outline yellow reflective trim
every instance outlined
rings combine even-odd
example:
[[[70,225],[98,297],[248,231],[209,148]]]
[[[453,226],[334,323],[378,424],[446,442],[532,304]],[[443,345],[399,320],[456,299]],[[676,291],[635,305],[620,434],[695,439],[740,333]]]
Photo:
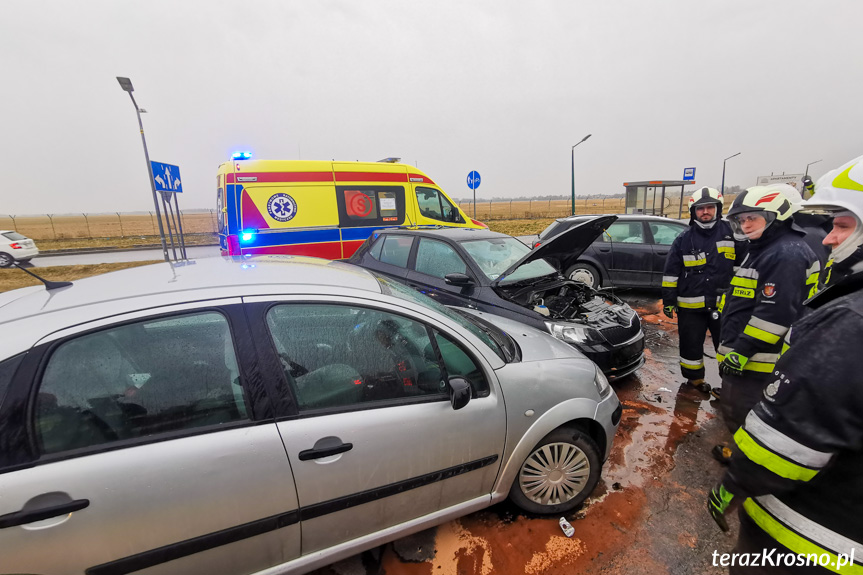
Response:
[[[703,362],[700,364],[691,364],[680,361],[679,364],[683,367],[692,370],[699,370],[704,368],[704,366]]]
[[[701,258],[703,259],[688,260],[684,260],[684,266],[687,267],[693,267],[706,264],[706,258]]]
[[[740,427],[734,435],[734,440],[740,449],[750,460],[777,475],[784,478],[801,481],[809,481],[817,475],[818,471],[803,467],[786,459],[763,447],[752,438],[745,429]]]
[[[781,336],[776,335],[751,325],[747,324],[743,333],[752,337],[770,344],[774,344],[778,342]]]
[[[703,301],[694,303],[685,302],[678,300],[678,308],[695,309],[704,308],[705,304]]]
[[[814,272],[808,276],[805,283],[808,284],[813,283],[817,283],[819,276],[819,272]]]
[[[720,313],[723,311],[726,300],[726,294],[722,293],[718,303],[717,308]]]
[[[753,371],[763,373],[772,373],[775,368],[775,363],[769,363],[757,362],[751,360],[745,364],[743,368],[744,371]]]
[[[677,282],[669,282],[663,281],[662,283],[662,287],[677,287]]]
[[[736,258],[736,254],[734,250],[730,250],[732,251],[727,252],[724,254],[726,258],[726,259],[735,260]]]
[[[730,285],[743,287],[748,288],[756,289],[758,284],[757,279],[746,278],[735,276],[730,280]]]
[[[726,355],[717,353],[716,358],[718,363],[722,363],[724,359],[725,356]]]
[[[733,296],[754,299],[755,293],[753,289],[742,288],[740,287],[735,287],[731,295]]]
[[[833,572],[856,575],[863,575],[863,567],[853,564],[838,566],[838,556],[825,548],[818,546],[794,532],[773,517],[752,499],[747,497],[743,505],[744,509],[757,525],[775,540],[793,552],[803,556],[814,555],[820,556],[824,554],[830,555],[830,562],[821,566]]]
[[[859,191],[863,191],[863,184],[856,182],[849,177],[849,172],[859,164],[853,164],[840,174],[833,180],[832,185],[835,188],[841,188]]]
[[[780,355],[785,353],[790,349],[790,345],[784,342],[781,350]]]

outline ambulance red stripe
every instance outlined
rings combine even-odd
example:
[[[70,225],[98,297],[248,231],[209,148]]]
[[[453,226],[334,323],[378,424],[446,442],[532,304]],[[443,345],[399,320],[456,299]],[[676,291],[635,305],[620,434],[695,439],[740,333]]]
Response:
[[[249,172],[247,173],[227,174],[226,179],[227,183],[253,183],[298,182],[333,182],[333,176],[332,172]],[[242,178],[242,181],[237,182],[236,178]],[[249,180],[249,178],[255,178],[255,180]]]

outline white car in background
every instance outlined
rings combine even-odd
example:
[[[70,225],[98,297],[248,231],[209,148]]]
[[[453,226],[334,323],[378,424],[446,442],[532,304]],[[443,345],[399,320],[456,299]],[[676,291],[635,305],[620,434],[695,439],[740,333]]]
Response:
[[[34,241],[15,231],[7,230],[0,230],[0,268],[10,267],[15,262],[21,263],[26,262],[39,254],[39,251]]]

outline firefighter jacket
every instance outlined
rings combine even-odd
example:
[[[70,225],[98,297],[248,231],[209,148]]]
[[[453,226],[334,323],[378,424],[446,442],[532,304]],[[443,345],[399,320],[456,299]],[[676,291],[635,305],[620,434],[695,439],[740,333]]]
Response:
[[[863,339],[863,273],[857,273],[824,290],[805,305],[812,311],[796,322],[786,338],[790,345],[776,364],[771,383],[765,387],[762,401],[751,410],[734,438],[740,452],[733,457],[722,484],[736,497],[746,498],[743,505],[745,511],[768,535],[798,554],[828,553],[834,556],[855,549],[856,569],[863,569],[863,405],[859,359],[855,348]],[[848,573],[859,572],[848,566]]]
[[[662,284],[663,306],[674,306],[682,310],[700,310],[716,308],[717,298],[728,286],[733,274],[733,268],[744,258],[746,249],[745,243],[734,241],[730,226],[725,220],[720,220],[710,229],[703,229],[694,223],[674,240],[666,260]]]
[[[765,237],[749,242],[749,252],[731,279],[729,288],[723,297],[720,342],[716,359],[721,363],[726,355],[733,351],[749,359],[743,369],[751,375],[762,374],[766,377],[772,373],[782,345],[782,339],[794,321],[801,315],[804,301],[817,291],[820,263],[804,240],[802,231],[789,225],[779,225],[778,221],[765,232]]]

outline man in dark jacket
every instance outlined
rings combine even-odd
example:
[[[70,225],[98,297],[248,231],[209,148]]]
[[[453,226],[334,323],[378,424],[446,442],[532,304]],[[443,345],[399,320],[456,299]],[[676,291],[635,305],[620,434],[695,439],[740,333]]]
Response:
[[[670,319],[677,311],[681,372],[689,384],[704,392],[710,392],[711,388],[704,380],[705,376],[703,346],[706,333],[710,331],[715,350],[719,342],[720,323],[717,302],[719,294],[728,287],[736,261],[742,260],[741,245],[735,243],[730,225],[721,219],[724,198],[718,190],[705,187],[695,191],[689,199],[690,227],[676,238],[666,259],[662,285],[663,311]]]
[[[732,504],[742,503],[740,533],[735,551],[747,560],[732,567],[730,573],[863,573],[863,497],[859,496],[863,471],[863,394],[861,390],[860,363],[853,348],[863,341],[863,234],[863,156],[827,175],[827,185],[816,185],[817,195],[803,204],[805,210],[834,214],[834,228],[824,241],[831,247],[836,265],[848,272],[805,304],[814,311],[795,323],[786,338],[788,345],[774,369],[762,399],[747,416],[734,438],[741,453],[735,454],[724,478],[708,497],[708,511],[723,530],[728,531],[726,515]]]
[[[717,354],[722,378],[722,413],[729,430],[733,433],[742,425],[747,413],[760,399],[762,390],[771,380],[782,345],[782,340],[791,325],[801,314],[804,301],[816,292],[820,265],[815,255],[804,240],[804,232],[791,224],[792,206],[781,192],[758,186],[748,189],[736,197],[727,215],[736,239],[749,239],[749,252],[732,279],[723,305],[720,344]],[[726,463],[731,455],[730,448],[716,445],[713,456]]]

